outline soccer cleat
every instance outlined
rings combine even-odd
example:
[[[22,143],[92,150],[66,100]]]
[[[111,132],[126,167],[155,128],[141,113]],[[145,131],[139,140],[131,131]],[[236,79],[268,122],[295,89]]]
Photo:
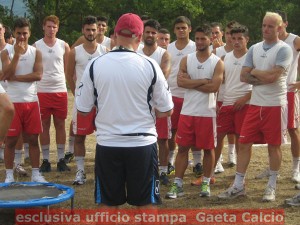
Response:
[[[228,164],[230,167],[234,167],[236,164],[236,154],[235,150],[231,150],[233,151],[228,151]]]
[[[46,159],[45,158],[42,162],[42,164],[39,169],[39,172],[50,172],[51,170],[51,166],[50,162]]]
[[[15,182],[13,174],[9,174],[11,175],[6,175],[5,182],[6,183],[8,183]]]
[[[74,154],[70,152],[66,152],[64,157],[65,163],[70,163],[72,159],[73,161],[74,158]]]
[[[65,161],[64,158],[61,158],[57,164],[57,171],[61,172],[66,171],[70,171],[70,168],[67,166]]]
[[[291,206],[300,206],[300,193],[291,198],[289,198],[285,200],[285,204],[287,204]]]
[[[294,172],[292,176],[292,181],[295,183],[300,183],[300,172]]]
[[[197,177],[197,178],[203,175],[203,168],[201,163],[197,163],[195,167],[193,167],[193,172],[195,173],[195,177]]]
[[[83,185],[86,181],[86,175],[83,170],[78,170],[76,174],[75,180],[73,181],[73,185]]]
[[[221,173],[225,171],[220,160],[219,160],[216,165],[214,173],[217,174]]]
[[[160,178],[159,176],[161,184],[166,185],[168,185],[170,182],[168,177],[166,173],[164,172],[163,171],[160,175]]]
[[[184,195],[183,188],[184,187],[179,187],[177,183],[173,183],[171,187],[169,193],[168,191],[165,197],[165,198],[170,199],[175,199]]]
[[[48,181],[46,181],[44,177],[39,173],[36,175],[32,175],[31,180],[33,182],[48,183]]]
[[[275,201],[275,197],[276,197],[275,193],[275,189],[270,186],[266,186],[268,187],[266,188],[262,199],[263,202],[268,202]]]
[[[256,176],[255,175],[255,179],[261,179],[266,178],[270,176],[270,170],[271,169],[267,168],[266,169]]]
[[[200,197],[210,197],[210,184],[209,186],[208,182],[202,182],[200,189]]]
[[[169,161],[168,165],[168,169],[167,173],[168,175],[172,175],[175,174],[175,168]]]
[[[22,165],[21,164],[17,164],[17,165],[14,170],[16,172],[18,176],[22,176],[26,177],[28,175],[26,171]]]
[[[245,188],[239,189],[233,186],[229,188],[224,192],[218,195],[218,198],[221,199],[234,199],[240,196],[244,196],[246,195]]]
[[[201,185],[203,180],[203,176],[200,177],[191,182],[191,185],[194,186],[200,186]],[[216,178],[215,177],[211,177],[210,182],[210,184],[214,184],[216,182]]]

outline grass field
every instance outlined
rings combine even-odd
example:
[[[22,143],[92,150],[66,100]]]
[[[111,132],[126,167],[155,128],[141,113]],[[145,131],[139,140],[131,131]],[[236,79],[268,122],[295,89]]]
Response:
[[[184,187],[185,195],[175,200],[169,200],[163,199],[163,203],[160,208],[178,209],[182,208],[189,209],[265,209],[284,209],[285,213],[285,224],[290,225],[300,225],[300,220],[299,207],[289,207],[284,204],[285,199],[295,195],[298,191],[294,189],[294,185],[291,180],[291,154],[289,149],[289,145],[282,146],[283,160],[277,187],[276,201],[271,203],[263,203],[261,200],[267,180],[257,180],[253,178],[267,166],[267,150],[265,146],[254,147],[252,158],[247,175],[246,184],[247,196],[233,200],[227,201],[218,200],[217,195],[228,187],[233,181],[233,177],[235,172],[235,168],[228,168],[225,163],[227,159],[226,154],[228,149],[224,148],[224,162],[225,172],[217,175],[216,174],[217,182],[211,186],[212,196],[209,198],[199,198],[199,188],[190,185],[191,180],[195,179],[190,167],[189,167],[184,178]],[[82,209],[94,209],[98,207],[94,202],[94,175],[93,171],[94,167],[95,137],[92,135],[87,138],[86,172],[87,174],[87,184],[80,186],[73,186],[75,190],[75,208]],[[52,172],[44,174],[48,181],[71,186],[76,172],[76,166],[74,161],[69,164],[71,169],[71,172],[56,172],[56,155],[54,135],[54,131],[52,126],[51,135],[51,151]],[[5,225],[14,224],[14,210],[0,209],[0,225]],[[52,208],[70,208],[70,200],[56,205],[50,207]],[[4,182],[5,176],[4,164],[0,164],[0,181]],[[161,195],[163,197],[169,188],[161,186]],[[30,177],[24,178],[20,178],[14,177],[20,181],[30,181]],[[70,93],[69,98],[70,105],[69,109],[72,109],[72,97]],[[67,133],[69,131],[70,115],[67,123]],[[27,170],[30,171],[30,167],[26,166]],[[126,204],[123,208],[128,208]],[[68,114],[71,115],[71,110]]]

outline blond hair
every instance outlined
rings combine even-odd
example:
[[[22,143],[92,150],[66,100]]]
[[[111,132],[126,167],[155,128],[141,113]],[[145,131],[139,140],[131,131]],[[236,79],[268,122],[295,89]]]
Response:
[[[276,19],[276,25],[281,26],[283,24],[283,20],[281,16],[277,13],[273,12],[266,12],[265,16],[264,17],[264,18],[269,17]]]

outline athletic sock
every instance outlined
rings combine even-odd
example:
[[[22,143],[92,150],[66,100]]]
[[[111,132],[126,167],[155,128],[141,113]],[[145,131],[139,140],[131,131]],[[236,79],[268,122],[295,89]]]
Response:
[[[278,171],[274,171],[270,170],[269,173],[270,174],[268,182],[268,186],[270,186],[274,189],[276,189],[276,184],[278,175]]]
[[[57,163],[60,159],[64,158],[65,146],[65,144],[57,144]]]
[[[163,173],[167,174],[168,168],[168,166],[159,166],[159,175],[161,175],[161,173],[165,172]]]
[[[235,179],[233,185],[235,187],[239,189],[243,189],[244,188],[245,178],[245,174],[237,172],[236,171]]]
[[[68,152],[74,153],[74,146],[75,136],[69,136]]]
[[[201,163],[202,153],[202,151],[192,151],[193,159],[194,166],[195,166],[199,163]]]
[[[3,159],[4,159],[4,145],[2,146],[0,146],[0,158]]]
[[[9,176],[13,176],[13,169],[6,169],[6,176],[11,175]]]
[[[299,172],[300,168],[300,157],[293,157],[293,172]]]
[[[169,159],[169,163],[173,166],[174,166],[175,154],[175,150],[170,150],[169,153],[169,157],[168,155]]]
[[[180,187],[184,186],[183,185],[183,179],[179,178],[180,177],[175,177],[174,182],[175,183]]]
[[[45,159],[49,161],[50,155],[50,148],[49,150],[50,146],[51,145],[41,145],[41,148],[44,161]]]
[[[207,182],[209,185],[210,183],[211,178],[209,177],[207,177],[203,176],[203,182]]]
[[[29,158],[29,143],[25,143],[23,144],[24,150],[24,158]]]
[[[22,158],[22,148],[21,150],[17,150],[16,148],[15,153],[15,160],[14,158],[15,166],[18,166],[16,165],[21,164]]]
[[[228,151],[231,153],[235,151],[235,144],[228,144]]]
[[[85,157],[83,156],[75,156],[76,166],[77,164],[77,170],[81,170],[84,171],[84,161]]]
[[[39,168],[32,168],[32,176],[38,176],[39,174]]]

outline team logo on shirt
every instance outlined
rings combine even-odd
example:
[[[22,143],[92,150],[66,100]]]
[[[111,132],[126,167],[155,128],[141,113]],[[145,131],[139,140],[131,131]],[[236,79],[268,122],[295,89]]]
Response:
[[[182,52],[178,52],[176,56],[182,56],[184,54]]]
[[[54,53],[56,52],[52,49],[50,49],[49,48],[48,53],[52,54],[50,53]]]
[[[202,65],[198,65],[197,68],[198,69],[204,70],[204,66]]]
[[[267,58],[267,57],[266,53],[264,53],[259,57],[263,58]]]
[[[238,66],[242,64],[238,61],[236,61],[232,64]]]

